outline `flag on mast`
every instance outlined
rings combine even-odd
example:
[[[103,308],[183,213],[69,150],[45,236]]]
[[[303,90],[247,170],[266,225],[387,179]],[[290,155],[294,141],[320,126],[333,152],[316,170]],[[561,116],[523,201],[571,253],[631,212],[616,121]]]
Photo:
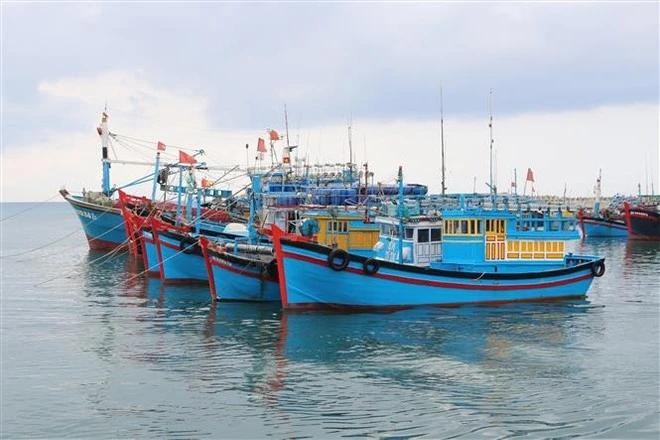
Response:
[[[159,141],[157,143],[157,151],[165,151],[166,149],[166,145],[163,143]]]
[[[528,168],[527,172],[526,181],[528,181],[535,182],[534,177],[534,176],[533,172],[531,168]]]
[[[269,129],[269,135],[270,141],[276,141],[281,139],[279,133],[275,130],[271,129],[270,131]]]
[[[191,165],[197,163],[197,161],[193,156],[186,153],[180,150],[179,153],[179,162],[183,164],[189,164]]]
[[[258,138],[257,150],[258,152],[263,153],[267,152],[267,150],[265,144],[265,140],[261,138]]]

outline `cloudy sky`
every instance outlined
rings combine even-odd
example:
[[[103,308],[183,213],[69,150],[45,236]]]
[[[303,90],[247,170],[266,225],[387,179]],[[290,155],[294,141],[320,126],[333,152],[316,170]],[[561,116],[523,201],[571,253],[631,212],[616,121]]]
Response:
[[[440,191],[440,86],[443,90],[449,192],[471,191],[476,177],[477,189],[485,192],[488,175],[488,94],[492,88],[497,186],[508,189],[515,168],[521,180],[527,167],[534,169],[537,192],[561,194],[566,184],[569,195],[590,194],[599,167],[603,170],[605,194],[637,192],[637,183],[658,189],[658,3],[425,3],[413,4],[343,3],[339,4],[123,3],[2,3],[2,201],[45,200],[63,186],[75,191],[100,187],[100,149],[95,127],[107,101],[113,132],[174,145],[201,146],[208,152],[208,161],[224,165],[245,163],[245,144],[255,145],[268,127],[283,129],[283,105],[288,107],[291,136],[310,161],[337,162],[348,160],[346,124],[352,119],[356,160],[367,160],[381,181],[390,181],[401,164],[408,180],[426,183],[435,191]],[[120,184],[149,170],[114,166],[113,180]],[[138,153],[117,148],[122,159],[144,159]]]

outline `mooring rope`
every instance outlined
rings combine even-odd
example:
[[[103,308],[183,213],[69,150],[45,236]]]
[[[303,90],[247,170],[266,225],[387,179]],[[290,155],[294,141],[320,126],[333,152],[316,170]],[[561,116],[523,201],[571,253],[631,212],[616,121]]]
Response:
[[[50,242],[48,242],[35,248],[25,251],[13,254],[7,255],[0,255],[0,259],[9,258],[25,255],[45,248],[57,243],[71,236],[79,231],[85,228],[82,226],[69,233]],[[120,226],[124,226],[122,222],[114,227],[100,235],[96,237],[93,237],[93,239],[99,238],[105,235]],[[105,211],[95,219],[88,223],[89,225],[95,222],[104,216],[108,211]]]
[[[157,263],[136,274],[125,280],[119,282],[115,287],[117,287],[125,283],[127,283],[143,275],[167,261],[177,256],[196,245],[198,242],[198,240],[185,247],[169,257],[165,258],[162,262]]]
[[[111,251],[100,256],[88,262],[88,264],[93,264],[99,261],[104,258],[107,260],[103,262],[103,264],[108,262],[112,258],[123,251],[123,247],[128,244],[128,239],[127,239]],[[33,287],[37,287],[59,279],[65,278],[75,273],[79,273],[82,269],[77,270],[73,269],[68,274],[64,275],[60,275],[53,277],[41,282],[34,284]]]
[[[1,219],[0,218],[0,222],[10,219],[29,211],[41,206],[42,205],[50,201],[59,196],[59,194],[56,194],[44,200],[39,202],[35,202],[35,204],[18,212],[8,216]]]

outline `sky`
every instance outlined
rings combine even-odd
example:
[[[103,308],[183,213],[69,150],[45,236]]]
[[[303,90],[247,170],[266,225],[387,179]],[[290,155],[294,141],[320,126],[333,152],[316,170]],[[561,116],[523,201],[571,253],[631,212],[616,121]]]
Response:
[[[283,108],[287,105],[291,138],[309,162],[344,162],[348,160],[347,124],[351,121],[356,162],[368,161],[378,181],[391,182],[401,164],[407,181],[425,183],[435,192],[440,192],[440,91],[442,87],[448,192],[486,191],[489,171],[489,92],[491,88],[496,179],[499,190],[509,189],[515,168],[520,183],[529,167],[534,171],[536,192],[548,194],[591,195],[598,170],[602,169],[604,194],[637,193],[637,185],[659,191],[659,83],[658,2],[607,2],[488,3],[476,2],[408,3],[1,3],[1,37],[1,201],[41,201],[53,197],[62,186],[74,191],[101,187],[100,141],[95,129],[107,102],[111,132],[153,141],[154,148],[136,151],[115,145],[120,159],[143,160],[153,156],[156,141],[206,150],[209,165],[246,165],[245,143],[253,148],[269,127],[284,131]],[[150,171],[146,168],[114,165],[112,181],[119,185]]]

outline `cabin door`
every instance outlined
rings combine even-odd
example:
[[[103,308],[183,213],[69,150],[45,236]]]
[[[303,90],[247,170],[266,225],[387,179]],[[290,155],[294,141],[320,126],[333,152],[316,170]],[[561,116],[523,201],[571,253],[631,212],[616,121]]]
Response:
[[[485,246],[485,260],[505,260],[505,246],[506,236],[505,232],[506,222],[504,219],[486,219]]]
[[[430,262],[439,260],[441,256],[441,229],[439,228],[432,228],[428,229],[424,228],[420,228],[416,230],[415,251],[415,262],[418,264],[429,264]]]

